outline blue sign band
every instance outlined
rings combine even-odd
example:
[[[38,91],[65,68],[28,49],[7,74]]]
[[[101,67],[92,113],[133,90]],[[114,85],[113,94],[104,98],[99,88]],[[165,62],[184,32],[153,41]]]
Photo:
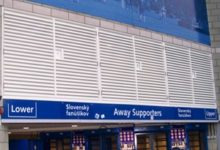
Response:
[[[51,119],[64,120],[94,120],[101,121],[103,120],[107,121],[111,121],[124,120],[122,121],[137,120],[144,121],[151,120],[160,121],[175,120],[179,121],[181,120],[186,121],[197,120],[202,121],[202,120],[206,121],[208,120],[213,121],[218,120],[218,116],[217,109],[192,108],[182,107],[173,107],[151,106],[135,105],[113,104],[91,103],[71,102],[49,101],[25,100],[4,99],[4,113],[1,119],[16,119],[45,120]]]

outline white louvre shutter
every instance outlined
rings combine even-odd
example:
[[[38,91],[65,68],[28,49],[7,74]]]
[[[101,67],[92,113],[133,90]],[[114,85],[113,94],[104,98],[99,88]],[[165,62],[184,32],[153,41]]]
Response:
[[[176,105],[198,107],[216,107],[215,96],[214,81],[212,69],[212,59],[209,53],[196,50],[190,50],[187,48],[169,44],[164,46],[162,43],[118,32],[114,32],[96,28],[63,20],[5,8],[3,16],[3,62],[2,66],[3,80],[3,96],[7,97],[24,98],[58,99],[63,100],[67,99],[96,101],[104,102],[108,101],[114,103],[127,103],[153,105]]]
[[[161,103],[166,103],[167,101],[166,88],[165,76],[164,53],[164,48],[162,44],[162,43],[151,41],[148,39],[135,38],[135,44],[136,62],[141,64],[142,69],[137,71],[138,94],[138,96],[139,100],[144,101],[149,104],[160,102]]]
[[[55,35],[56,43],[56,49],[60,49],[63,50],[64,58],[59,60],[58,58],[56,61],[56,74],[57,96],[71,96],[71,98],[87,98],[85,99],[92,98],[98,98],[98,82],[97,67],[96,44],[96,31],[94,28],[90,28],[86,26],[72,24],[67,22],[60,21],[56,21],[55,25],[55,29],[56,37]]]
[[[126,101],[132,100],[132,101],[136,100],[136,91],[135,72],[134,57],[133,42],[132,37],[120,34],[113,33],[102,31],[99,32],[100,52],[101,71],[102,91],[102,96],[103,100],[114,100],[118,101],[123,100],[128,100]]]
[[[215,98],[214,81],[212,69],[212,58],[210,53],[203,52],[194,50],[191,51],[192,67],[194,74],[195,72],[195,77],[193,80],[194,90],[194,94],[195,104],[200,104],[205,106],[210,105],[216,105]]]
[[[166,51],[167,65],[168,85],[169,91],[170,104],[177,104],[184,103],[191,104],[193,103],[192,86],[191,63],[190,65],[190,50],[182,47],[178,47],[174,45],[166,45],[165,47]]]
[[[4,73],[4,95],[12,95],[19,96],[23,95],[28,96],[35,96],[33,95],[41,96],[45,96],[54,95],[54,79],[53,48],[53,26],[52,19],[31,15],[20,13],[15,12],[11,10],[9,11],[6,10],[4,13]]]

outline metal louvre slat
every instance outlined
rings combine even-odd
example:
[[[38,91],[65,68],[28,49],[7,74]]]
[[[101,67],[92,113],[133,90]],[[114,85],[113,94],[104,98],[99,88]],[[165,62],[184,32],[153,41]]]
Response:
[[[88,89],[90,91],[95,91],[97,94],[98,91],[93,89],[96,87],[97,87],[97,85],[91,86],[92,85],[88,86],[88,83],[83,84],[79,83],[81,84],[77,83],[76,83],[69,85],[65,85],[67,84],[63,83],[58,85],[59,89],[57,90],[62,91],[63,90],[64,91],[68,89],[70,89],[74,91],[74,90],[78,90],[74,92],[78,92],[82,90],[86,93]]]
[[[48,41],[52,40],[52,37],[48,37],[48,34],[53,34],[51,33],[40,32],[37,30],[38,31],[33,31],[33,29],[31,30],[30,28],[29,30],[25,29],[16,28],[13,26],[14,27],[9,27],[5,28],[5,31],[7,31],[7,35],[9,35],[9,36],[15,33],[16,33],[20,36],[17,37],[23,37],[30,36],[28,37],[33,39],[33,38],[37,39],[35,38],[41,38],[41,40]],[[17,31],[12,31],[12,30],[16,30]]]
[[[6,86],[4,87],[11,86],[16,86],[20,87],[18,86],[22,87],[20,86],[27,87],[31,86],[31,89],[33,85],[34,89],[40,88],[40,87],[48,89],[50,89],[50,85],[51,87],[50,83],[48,84],[41,84],[45,82],[42,82],[38,83],[40,82],[34,82],[26,81],[28,82],[21,81],[15,80],[17,81],[8,80],[7,82],[9,83],[4,85]]]
[[[50,96],[54,94],[54,72],[53,55],[53,36],[52,19],[43,19],[40,17],[31,17],[28,15],[6,11],[4,14],[4,92],[9,94],[17,93],[18,95],[27,93],[40,96],[41,94]]]
[[[102,86],[103,91],[109,91],[109,93],[118,93],[116,92],[122,93],[117,90],[120,88],[120,90],[121,90],[123,91],[121,92],[126,91],[125,93],[130,92],[128,91],[134,92],[137,90],[133,89],[132,89],[128,87],[120,86],[111,86],[111,88],[108,84],[107,86]],[[131,95],[133,95],[132,93]]]
[[[103,63],[101,66],[106,69],[102,69],[107,72],[109,71],[113,71],[114,73],[114,71],[120,73],[131,73],[135,70],[131,70],[133,69],[128,67],[132,66],[128,64],[121,64],[117,66],[116,67],[117,63]],[[110,68],[111,67],[113,68]],[[118,71],[119,70],[121,71]]]
[[[21,72],[21,75],[23,71],[24,73],[27,72],[30,74],[40,73],[43,75],[41,76],[46,76],[50,75],[53,76],[53,74],[51,74],[51,71],[53,70],[43,69],[35,68],[31,67],[33,68],[22,67],[18,68],[17,66],[11,66],[6,63],[5,64],[4,70],[5,72],[9,72],[16,71]]]
[[[176,68],[172,67],[174,68],[170,68],[166,69],[168,70],[168,76],[176,78],[175,77],[175,76],[178,77],[184,77],[182,76],[187,77],[191,77],[189,73],[190,73],[190,70],[186,69],[188,70],[181,69],[177,66]]]
[[[210,73],[210,68],[204,68],[206,67],[202,68],[202,66],[197,67],[199,66],[193,66],[197,68],[197,70],[196,68],[197,72],[203,73],[205,74],[209,74],[211,77],[212,75],[211,71]],[[207,65],[207,64],[206,63],[206,65]],[[211,65],[210,64],[210,66],[211,66]]]
[[[94,48],[91,49],[91,51],[88,51],[88,48],[87,51],[83,51],[82,53],[82,51],[78,51],[79,49],[80,48],[73,47],[70,49],[65,48],[65,57],[68,58],[70,54],[70,57],[77,56],[88,58],[92,58],[96,57],[96,53],[94,53]],[[60,48],[62,48],[57,45],[58,50]],[[73,53],[74,51],[74,55]]]
[[[22,87],[17,88],[13,87],[10,88],[9,86],[8,88],[4,89],[4,94],[12,96],[15,95],[15,96],[19,96],[21,95],[26,97],[31,95],[32,96],[39,96],[40,94],[40,97],[45,97],[49,95],[53,95],[54,92],[52,92],[44,90],[37,90],[27,89],[29,88],[25,89],[20,88]],[[8,90],[9,89],[11,90]]]
[[[70,76],[74,74],[76,75],[76,77],[81,74],[83,76],[96,76],[97,74],[96,75],[96,70],[95,66],[85,65],[81,64],[83,65],[76,64],[73,66],[66,66],[60,62],[57,64],[56,73],[60,75],[61,75],[61,74],[65,76],[66,75],[70,75]]]
[[[123,82],[116,82],[118,81],[112,82],[108,82],[110,81],[105,80],[105,83],[108,83],[105,85],[106,84],[102,84],[102,87],[104,87],[108,88],[108,86],[113,87],[127,87],[127,85],[133,86],[133,84],[132,83],[120,84]]]
[[[147,59],[147,60],[141,57],[145,57],[146,56],[141,55],[143,56],[141,56],[137,59],[142,62],[142,65],[148,65],[152,66],[152,65],[156,67],[156,66],[160,67],[164,67],[164,63],[160,61],[162,60],[160,59],[156,58],[158,59],[151,58]],[[140,54],[135,54],[138,55]],[[163,56],[158,56],[161,57]],[[148,55],[150,56],[152,55]],[[147,57],[148,57],[147,55],[146,58]]]
[[[121,91],[117,89],[112,89],[108,88],[110,89],[103,89],[102,94],[103,97],[105,98],[109,98],[113,97],[117,98],[117,97],[121,99],[119,100],[134,100],[132,101],[136,100],[136,97],[133,93],[137,90],[126,90],[128,89],[124,90],[122,89]],[[126,97],[126,99],[121,98],[123,97]]]
[[[127,52],[128,49],[134,49],[131,47],[127,48],[123,47],[115,47],[117,46],[113,47],[109,47],[109,45],[104,45],[106,46],[100,46],[100,49],[102,49],[101,53],[104,54],[106,54],[112,56],[116,56],[117,58],[117,55],[125,55],[125,57],[130,55],[134,53],[128,52],[130,51]],[[117,51],[114,51],[115,50]]]
[[[9,50],[10,51],[5,51],[5,55],[4,53],[5,58],[4,59],[9,62],[15,62],[19,61],[21,63],[27,63],[34,64],[38,65],[36,64],[41,64],[47,66],[52,66],[52,64],[48,64],[52,61],[51,55],[50,57],[46,57],[44,56],[40,57],[39,55],[37,56],[29,53],[28,55],[28,53],[22,54],[24,53],[19,53]],[[17,59],[19,60],[16,60]],[[38,61],[40,62],[37,62]]]
[[[29,74],[29,76],[21,74],[7,74],[7,75],[4,79],[9,81],[7,82],[14,81],[19,81],[30,82],[34,82],[32,83],[36,82],[50,84],[53,79],[53,78],[49,76],[47,77],[43,77],[35,75],[31,76]]]
[[[143,40],[136,38],[135,41],[135,48],[136,60],[137,62],[141,62],[142,67],[142,71],[137,71],[137,78],[138,92],[138,96],[139,100],[144,101],[149,104],[152,104],[152,100],[154,102],[166,103],[167,102],[166,95],[165,74],[163,48],[162,44],[158,45],[159,44],[154,42],[150,43],[150,44]]]
[[[103,102],[107,101],[112,102],[140,104],[149,105],[160,105],[181,106],[186,107],[189,105],[197,107],[215,107],[215,91],[211,55],[208,53],[179,46],[137,36],[133,36],[128,34],[97,28],[91,26],[68,21],[5,8],[4,10],[3,39],[3,65],[4,85],[3,95],[22,98],[34,98],[38,97],[51,99],[54,98],[62,100],[66,99],[85,100],[93,100]]]
[[[180,61],[167,61],[168,64],[169,62],[169,66],[167,66],[171,69],[172,68],[180,67],[181,65],[181,70],[185,70],[189,71],[190,70],[188,65],[187,64],[183,64],[183,62],[184,60]],[[170,60],[169,57],[168,59]]]
[[[69,85],[73,84],[70,82],[85,84],[90,83],[88,84],[92,84],[88,86],[92,86],[91,85],[93,86],[94,85],[98,86],[96,85],[97,81],[95,80],[91,80],[86,77],[81,77],[77,78],[77,79],[71,76],[65,76],[65,79],[62,79],[62,84]],[[78,80],[80,79],[83,79],[83,81]]]
[[[65,76],[62,71],[60,71],[58,72],[57,70],[57,77],[60,77],[56,79],[60,81],[66,81],[66,79],[71,79],[75,78],[73,79],[81,81],[83,80],[84,82],[85,78],[87,80],[97,81],[91,77],[95,76],[93,75],[95,74],[86,74],[82,72],[74,71],[76,72],[69,72],[67,73],[66,71]],[[73,74],[76,74],[74,77]],[[60,78],[62,79],[59,79]]]
[[[39,69],[39,71],[42,70],[49,70],[47,71],[51,70],[50,71],[53,69],[49,66],[41,65],[41,67],[39,63],[39,65],[35,65],[26,63],[22,63],[18,61],[19,62],[9,62],[5,63],[7,62],[3,63],[7,66],[4,67],[8,69],[11,67],[9,66],[13,67],[17,67],[19,69],[24,70]]]
[[[115,73],[111,75],[113,76],[112,77],[122,76],[120,77],[125,76],[126,78],[129,77],[131,79],[135,78],[131,76],[127,76],[125,75],[131,74],[134,72],[130,69],[126,69],[126,67],[122,68],[124,67],[111,67],[110,69],[110,65],[105,66],[107,65],[102,65],[103,71],[102,69],[102,74],[105,75],[109,76],[108,75],[108,74],[110,75],[111,73]]]
[[[94,36],[90,38],[84,36],[86,35],[78,35],[81,33],[77,34],[72,34],[72,36],[62,35],[62,33],[56,32],[56,38],[59,42],[63,42],[72,43],[73,39],[74,40],[74,44],[76,43],[78,44],[83,43],[85,43],[82,45],[84,45],[93,47],[95,46],[94,43],[96,39],[94,37],[96,36]],[[87,43],[86,43],[83,42],[87,41]],[[67,32],[69,31],[64,31]]]
[[[194,80],[194,85],[195,87],[199,87],[203,88],[200,86],[206,87],[207,89],[207,87],[211,88],[213,87],[209,85],[213,85],[212,81],[204,80]]]
[[[112,53],[117,53],[122,52],[123,53],[127,51],[127,49],[131,49],[133,48],[129,46],[130,44],[129,45],[125,45],[121,44],[122,45],[118,44],[120,45],[114,45],[116,41],[115,41],[111,43],[107,43],[106,41],[108,39],[105,39],[105,41],[106,43],[103,42],[102,44],[100,40],[100,48],[105,50],[105,53],[107,50],[107,52],[112,50],[116,50],[116,49],[119,51],[112,51]]]
[[[65,88],[61,88],[63,89],[59,88],[61,89],[57,90],[57,94],[66,96],[80,97],[83,98],[81,97],[85,98],[88,97],[92,97],[97,98],[98,91],[93,91],[89,89],[78,88],[73,89]],[[71,91],[75,91],[74,93]],[[89,93],[88,91],[89,90]]]
[[[152,88],[156,88],[160,89],[160,88],[164,89],[164,84],[163,86],[162,82],[152,82],[148,81],[150,82],[142,82],[138,84],[140,85],[139,89],[145,89]]]
[[[58,40],[56,43],[56,48],[59,49],[65,49],[66,53],[72,52],[72,53],[74,52],[76,54],[83,54],[88,55],[86,54],[87,52],[89,56],[91,53],[94,53],[94,47],[90,47],[86,46],[88,47],[81,45],[72,45],[72,46],[67,44],[63,45],[61,42],[60,44]],[[85,51],[81,52],[83,51],[79,51],[79,49],[83,49]]]
[[[129,55],[130,52],[127,52],[127,49],[134,49],[131,47],[118,46],[114,45],[114,46],[106,44],[104,45],[105,44],[101,45],[100,44],[100,49],[102,49],[104,50],[100,52],[104,53],[108,53],[114,55],[118,55],[116,54],[121,55],[119,54]]]
[[[25,54],[36,55],[34,56],[39,55],[44,55],[42,56],[50,58],[54,55],[51,53],[44,50],[46,49],[36,48],[32,47],[32,48],[25,46],[17,45],[13,44],[9,44],[5,43],[5,47],[6,47],[10,49],[10,52],[14,53],[14,52]]]
[[[87,89],[92,90],[96,87],[97,87],[96,83],[95,82],[91,82],[81,83],[83,82],[78,83],[80,82],[76,82],[73,80],[70,81],[75,83],[74,84],[69,82],[62,82],[62,84],[59,84],[59,87],[63,89],[68,88],[74,89],[78,89],[79,86],[80,88],[81,89]],[[88,87],[88,83],[90,84]],[[96,89],[95,91],[97,91]]]
[[[185,49],[181,47],[178,47],[174,45],[168,45],[170,46],[165,46],[166,51],[167,65],[168,83],[170,102],[171,104],[186,103],[193,103],[193,94],[192,85],[191,70],[190,57],[190,53],[188,49]]]
[[[119,64],[125,62],[123,63],[130,64],[134,64],[134,62],[130,60],[129,59],[124,57],[119,58],[118,59],[116,54],[115,57],[111,56],[110,56],[107,54],[102,53],[103,57],[101,59],[101,63],[102,61],[106,62],[110,62],[108,61],[119,63]],[[107,55],[109,56],[104,56]]]
[[[39,24],[42,21],[36,22],[38,23],[33,22],[29,22],[30,20],[29,21],[25,20],[20,20],[17,18],[5,17],[4,20],[6,21],[5,24],[6,25],[10,26],[10,25],[15,27],[16,28],[20,27],[21,28],[26,27],[23,29],[29,30],[38,29],[37,31],[41,32],[42,34],[44,30],[47,34],[48,32],[52,33],[53,32],[49,30],[52,28],[52,22],[49,22],[43,25]]]
[[[139,91],[137,92],[142,93],[154,93],[156,95],[160,94],[159,95],[162,93],[166,93],[166,90],[162,90],[160,92],[157,88],[157,90],[154,89],[154,90],[147,89],[149,90],[145,89],[141,90],[143,89],[139,89]],[[140,93],[140,95],[141,95],[141,94]]]
[[[71,42],[71,40],[69,41],[66,40],[62,38],[57,38],[57,40],[56,40],[58,45],[61,46],[64,44],[62,43],[67,43],[64,45],[68,46],[73,47],[76,45],[81,46],[81,45],[86,46],[91,48],[91,47],[95,48],[95,45],[89,43],[90,41],[89,39],[88,43],[85,43],[85,40],[84,42],[82,41],[78,41],[74,39],[73,38]]]
[[[194,103],[190,100],[187,100],[191,98],[189,97],[182,97],[184,98],[174,97],[175,98],[170,97],[170,100],[169,100],[171,104],[186,104],[184,105],[188,104],[187,105],[191,104],[190,105]]]
[[[215,104],[213,103],[215,100],[214,101],[212,96],[206,96],[206,98],[204,98],[204,95],[202,95],[200,96],[195,97],[196,99],[200,99],[203,101],[198,101],[194,102],[199,104],[200,102],[201,104],[205,102],[205,103],[211,101],[209,102],[213,102],[209,104]]]
[[[16,76],[21,77],[23,76],[28,78],[28,75],[31,79],[32,77],[35,78],[35,77],[44,79],[44,77],[48,77],[52,79],[53,77],[53,75],[43,74],[42,76],[42,73],[37,71],[33,73],[33,72],[21,70],[17,69],[18,70],[14,69],[5,69],[4,72],[6,74],[8,74],[4,77],[13,76],[11,77]]]
[[[96,32],[94,29],[83,27],[83,30],[80,26],[69,24],[71,23],[58,21],[55,24],[55,30],[56,48],[63,49],[64,53],[64,59],[56,60],[56,83],[57,95],[60,96],[64,95],[69,96],[73,98],[77,98],[84,99],[88,97],[94,97],[98,98],[98,82],[97,65],[96,42]]]
[[[210,73],[210,68],[208,68],[204,67],[204,68],[201,66],[196,66],[195,64],[194,69],[196,67],[197,72],[200,72],[205,74],[209,74],[211,77],[212,75],[211,71]],[[206,63],[205,65],[207,65]],[[211,67],[211,64],[210,65]]]
[[[160,82],[163,81],[164,76],[147,76],[148,75],[142,74],[142,75],[138,75],[139,79],[141,79],[143,82],[147,82],[147,81],[154,81],[155,82],[158,81]],[[146,78],[146,79],[145,78]],[[145,80],[144,80],[145,79]]]
[[[35,39],[28,38],[30,37],[25,38],[20,36],[20,37],[16,35],[18,34],[14,33],[14,35],[8,35],[8,37],[6,33],[5,36],[5,40],[9,40],[9,41],[6,42],[10,43],[10,40],[12,40],[13,40],[19,43],[25,43],[23,44],[28,43],[32,43],[38,45],[40,45],[49,46],[47,47],[51,46],[51,47],[53,46],[51,42],[45,41],[41,41],[41,39],[37,40],[36,41],[36,37]]]
[[[131,37],[109,32],[103,31],[101,30],[99,33],[100,52],[101,70],[102,92],[102,96],[103,100],[132,100],[132,101],[136,100],[136,89],[134,63],[134,54],[132,42],[132,38]]]
[[[162,99],[162,101],[166,101],[164,99],[168,98],[166,97],[164,97],[164,93],[160,93],[159,95],[159,93],[155,93],[151,94],[150,95],[144,92],[139,95],[141,99],[139,99],[146,102],[150,101],[151,102],[157,100],[161,100],[157,102],[160,102]]]
[[[15,93],[19,95],[20,94],[26,94],[24,93],[28,94],[27,93],[35,95],[38,94],[44,93],[44,95],[51,95],[55,92],[53,91],[52,91],[50,87],[45,87],[41,85],[37,86],[37,84],[27,85],[23,85],[25,84],[17,83],[20,85],[9,83],[11,84],[5,84],[4,86],[5,90],[4,92],[12,94]]]
[[[31,48],[33,47],[33,49],[38,49],[36,48],[43,49],[46,51],[47,49],[49,53],[52,49],[53,48],[44,45],[40,45],[35,43],[26,43],[18,41],[14,41],[10,39],[9,40],[5,40],[8,38],[4,37],[4,44],[6,45],[4,45],[6,48],[8,44],[11,48],[12,45],[16,45],[23,46],[27,49],[28,47]]]
[[[121,75],[116,75],[112,76],[108,74],[107,75],[103,75],[102,78],[102,82],[103,80],[102,85],[109,85],[107,84],[112,83],[109,81],[113,81],[111,82],[113,83],[117,82],[123,84],[125,84],[129,86],[130,85],[134,85],[132,84],[128,84],[130,83],[134,83],[132,81],[136,78],[129,77],[131,78],[127,77],[125,78],[126,75],[123,75],[119,76]],[[106,77],[103,77],[104,76]]]
[[[195,50],[192,50],[191,52],[192,66],[193,71],[196,73],[196,78],[194,79],[193,80],[194,87],[195,103],[198,104],[215,105],[215,95],[214,84],[212,68],[212,60],[209,53],[200,53]]]
[[[96,67],[97,62],[95,62],[92,60],[90,60],[86,62],[81,59],[82,60],[78,59],[80,60],[77,59],[77,60],[70,57],[71,58],[67,58],[70,60],[61,61],[58,61],[57,64],[58,67],[61,67],[71,69],[71,68],[74,69],[76,68],[75,67],[80,67],[78,69],[82,68],[82,70],[85,69],[86,71],[86,68],[91,69],[97,69],[97,65]],[[78,62],[78,66],[77,64]],[[75,66],[74,68],[74,64]]]

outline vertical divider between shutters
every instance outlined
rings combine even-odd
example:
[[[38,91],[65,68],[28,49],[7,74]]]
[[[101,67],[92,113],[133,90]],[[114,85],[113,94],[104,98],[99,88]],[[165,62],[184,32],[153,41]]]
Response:
[[[194,72],[193,73],[192,61],[191,54],[191,50],[189,47],[188,51],[189,49],[189,58],[190,64],[191,78],[192,92],[192,100],[193,104],[195,104],[195,100],[194,89],[194,80],[192,76],[193,76]]]
[[[53,19],[53,45],[54,59],[54,95],[57,96],[57,84],[56,79],[57,81],[56,76],[56,56],[55,58],[56,54],[56,21],[54,17]]]
[[[136,53],[135,40],[135,36],[132,36],[132,40],[133,44],[132,42],[133,46],[134,59],[134,63],[135,67],[134,65],[135,80],[136,96],[136,100],[139,100],[138,87],[137,73],[137,67],[136,69],[137,65],[136,58]]]
[[[1,29],[2,33],[0,34],[2,34],[1,45],[1,69],[0,67],[1,71],[1,96],[4,96],[4,64],[3,66],[4,62],[4,55],[3,57],[4,53],[4,7],[2,7],[2,11],[1,14],[2,12],[1,23]]]
[[[164,71],[165,77],[166,91],[167,100],[167,104],[170,105],[169,92],[168,76],[167,64],[166,51],[166,44],[164,42],[162,43],[164,50]]]
[[[98,83],[98,94],[100,95],[98,95],[100,102],[102,99],[102,88],[101,73],[101,62],[100,53],[100,49],[99,34],[99,29],[97,26],[96,31],[96,44],[97,58],[97,70],[98,74],[97,72],[98,78],[97,77]]]
[[[212,81],[213,85],[213,89],[214,99],[213,101],[215,102],[215,106],[217,107],[217,103],[216,94],[215,81],[214,74],[213,61],[212,54],[210,54],[211,68],[212,75],[212,79],[213,83]]]

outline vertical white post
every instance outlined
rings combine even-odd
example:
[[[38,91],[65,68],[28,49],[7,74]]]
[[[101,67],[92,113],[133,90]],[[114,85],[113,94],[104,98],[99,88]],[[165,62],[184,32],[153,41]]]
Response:
[[[138,87],[137,73],[137,67],[136,54],[135,40],[135,38],[136,37],[132,36],[133,49],[134,57],[134,66],[135,80],[136,96],[136,100],[139,100]]]
[[[192,65],[191,51],[190,47],[188,50],[189,52],[189,58],[190,64],[191,78],[191,82],[192,94],[192,98],[193,104],[195,104],[195,100],[194,89],[194,80],[195,76]]]
[[[53,17],[53,46],[54,60],[54,95],[57,96],[57,90],[56,75],[56,28],[55,30],[56,26],[55,21],[56,21]]]
[[[168,76],[167,63],[166,50],[166,46],[164,42],[163,41],[162,45],[164,49],[163,53],[164,51],[164,71],[165,77],[166,91],[167,100],[167,104],[170,105],[169,91]]]
[[[101,76],[101,64],[100,59],[101,61],[100,56],[100,50],[99,35],[99,29],[97,26],[96,31],[96,42],[97,56],[97,68],[98,80],[98,84],[99,98],[100,102],[102,99],[102,82],[101,79],[102,81]]]
[[[1,73],[0,71],[1,75],[1,93],[0,93],[2,97],[4,94],[4,85],[3,87],[4,83],[4,55],[3,57],[4,53],[4,7],[2,7],[1,10],[1,32],[0,34],[2,35],[1,42],[1,69],[0,67]]]

